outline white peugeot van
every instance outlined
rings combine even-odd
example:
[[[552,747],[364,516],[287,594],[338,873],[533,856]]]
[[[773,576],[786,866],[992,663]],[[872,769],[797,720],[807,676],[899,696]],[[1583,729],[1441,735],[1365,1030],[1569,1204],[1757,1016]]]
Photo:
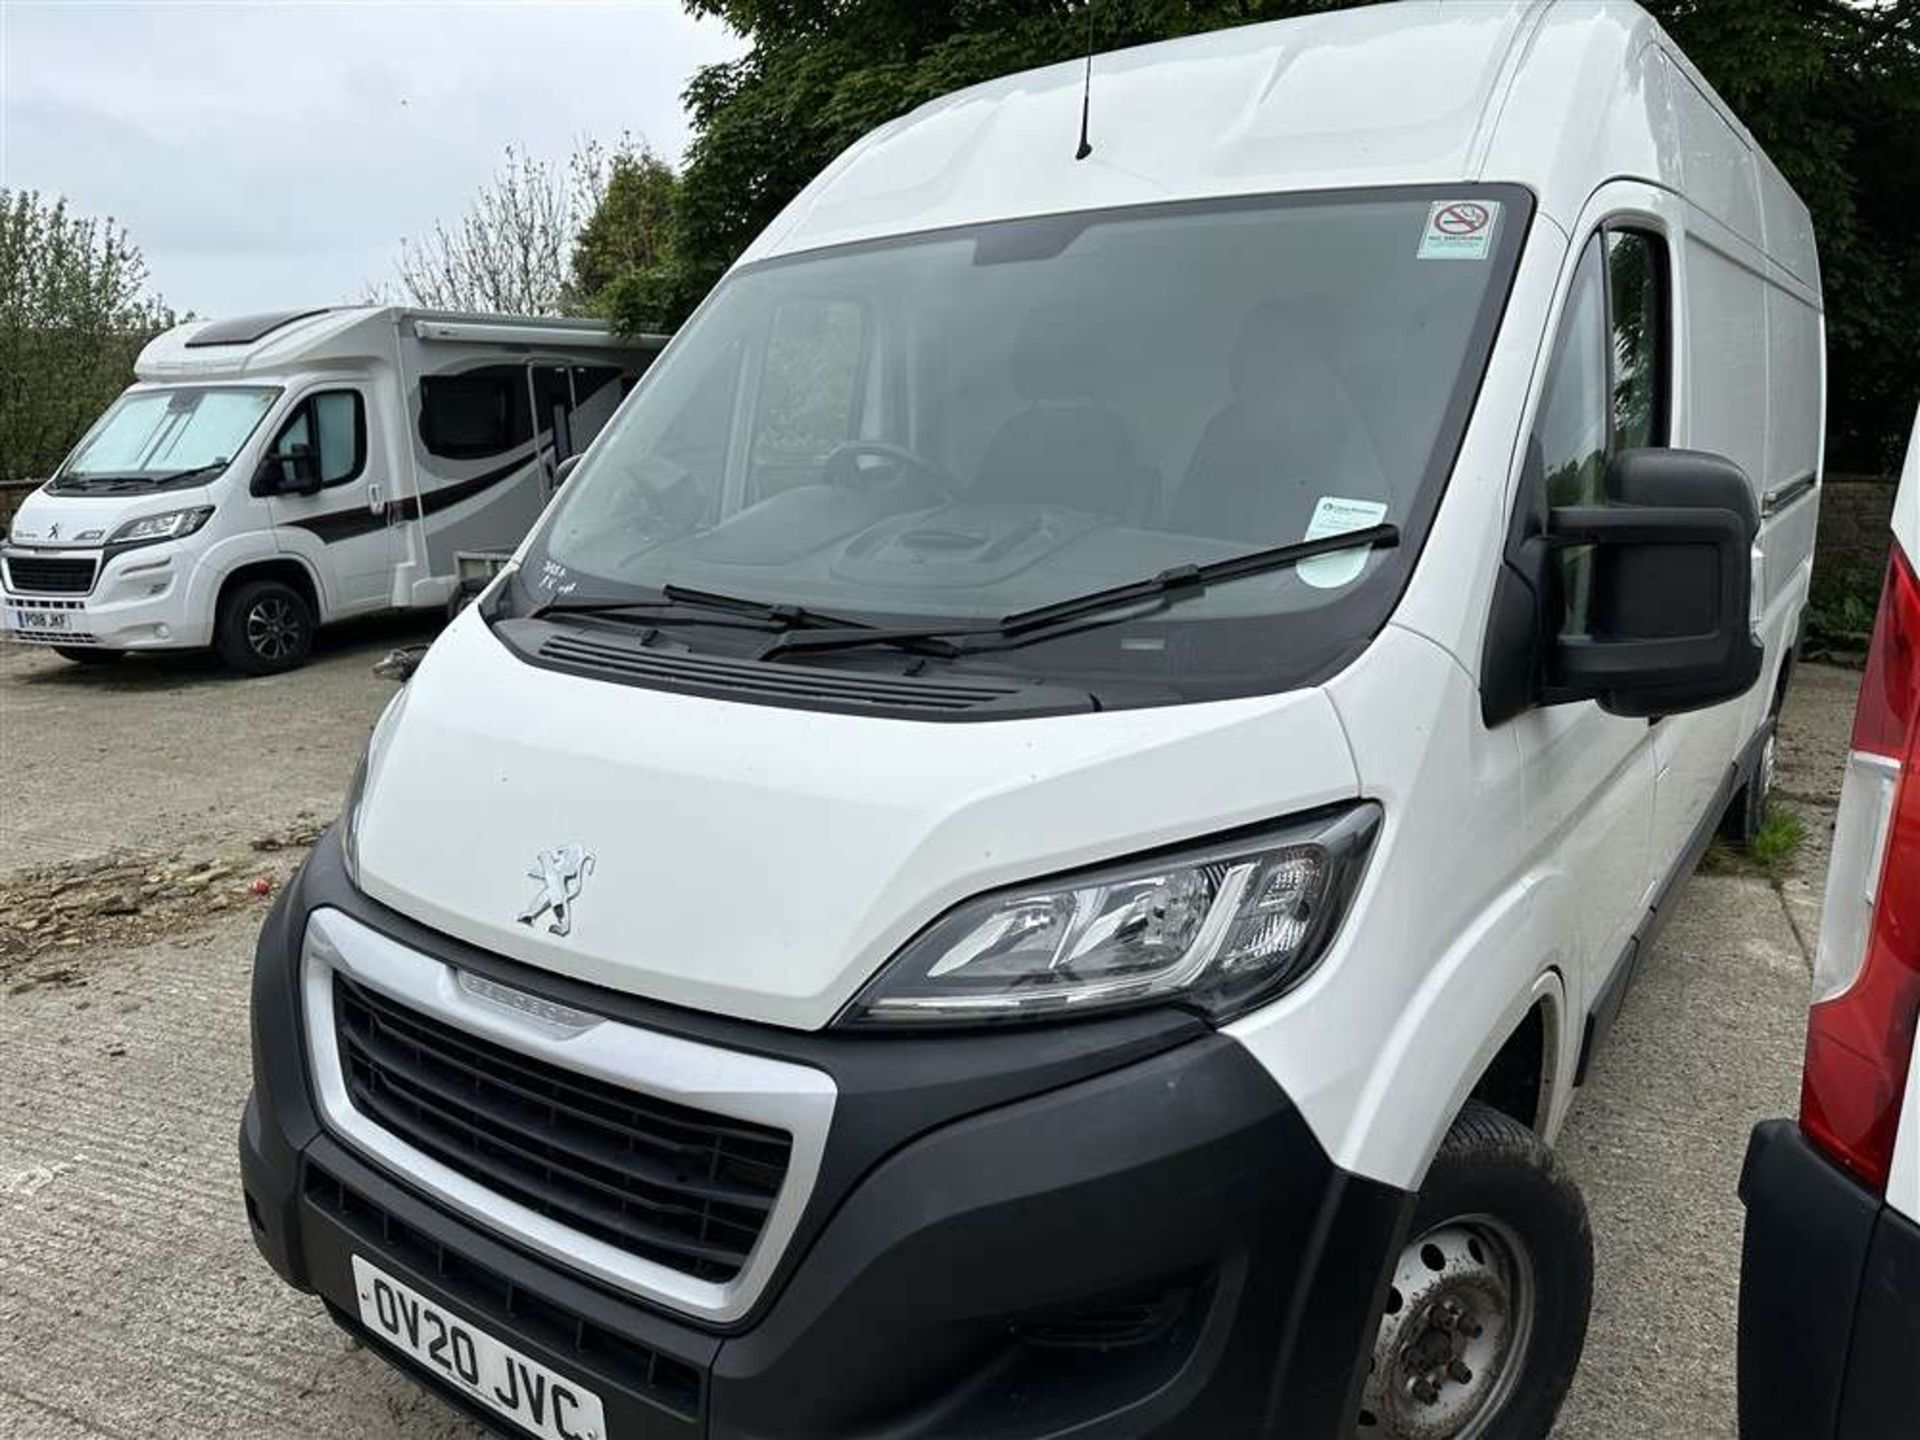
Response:
[[[23,501],[0,551],[0,604],[6,639],[50,648],[78,663],[115,662],[132,651],[214,647],[229,666],[253,674],[290,669],[305,661],[317,624],[383,610],[445,607],[455,592],[461,552],[510,551],[526,534],[551,494],[561,464],[588,444],[662,346],[662,337],[617,338],[602,322],[347,306],[189,322],[154,338],[136,360],[136,382],[107,409],[47,482]]]
[[[579,1437],[1541,1437],[1582,1349],[1592,1269],[1584,1207],[1547,1148],[1643,952],[1724,811],[1746,823],[1764,800],[1774,712],[1806,593],[1821,459],[1822,307],[1808,211],[1649,17],[1627,4],[1383,5],[1098,56],[1081,147],[1082,64],[1045,69],[953,94],[869,135],[832,164],[745,253],[594,443],[505,576],[443,635],[377,725],[345,812],[266,923],[254,980],[256,1078],[241,1141],[247,1209],[263,1254],[350,1331],[503,1433]]]

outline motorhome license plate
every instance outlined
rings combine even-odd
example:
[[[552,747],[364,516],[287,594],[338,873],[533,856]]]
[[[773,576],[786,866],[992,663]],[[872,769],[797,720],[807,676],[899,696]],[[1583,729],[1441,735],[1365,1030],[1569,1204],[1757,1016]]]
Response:
[[[23,633],[30,632],[61,633],[70,631],[72,612],[62,610],[8,609],[7,614],[7,628]]]
[[[603,1406],[598,1396],[453,1315],[360,1257],[353,1256],[352,1267],[361,1321],[367,1328],[446,1381],[531,1434],[550,1440],[606,1440]]]

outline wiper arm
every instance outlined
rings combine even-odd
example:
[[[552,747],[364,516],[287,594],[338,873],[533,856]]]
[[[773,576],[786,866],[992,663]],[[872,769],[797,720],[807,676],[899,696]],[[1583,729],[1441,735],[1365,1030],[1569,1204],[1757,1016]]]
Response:
[[[1263,549],[1216,561],[1172,567],[1145,578],[1020,611],[978,625],[946,625],[916,629],[875,629],[810,633],[790,632],[778,636],[761,651],[762,660],[783,653],[820,653],[881,643],[898,648],[937,649],[956,655],[1023,641],[1043,631],[1110,609],[1151,600],[1169,603],[1196,595],[1217,583],[1294,566],[1308,559],[1362,547],[1391,548],[1399,543],[1399,527],[1385,523],[1367,528]],[[971,638],[993,642],[984,645],[964,643]]]
[[[870,622],[798,605],[769,602],[669,583],[662,586],[662,595],[670,602],[687,604],[751,615],[778,624],[784,629],[808,627],[865,630],[876,628]]]
[[[1017,612],[1002,618],[997,629],[1009,638],[1105,610],[1149,599],[1179,597],[1201,593],[1213,584],[1290,567],[1320,556],[1362,547],[1392,548],[1399,542],[1399,528],[1387,522],[1369,528],[1266,548],[1216,561],[1172,567],[1149,577]]]
[[[156,487],[164,486],[205,474],[217,474],[227,469],[231,463],[231,459],[222,459],[205,464],[151,477],[149,483]]]
[[[868,622],[799,606],[753,600],[669,583],[661,587],[660,600],[575,599],[558,594],[535,606],[526,618],[537,619],[556,614],[622,616],[642,617],[649,623],[738,623],[712,620],[700,616],[663,614],[659,612],[685,606],[738,616],[758,623],[750,627],[784,631],[806,628],[827,628],[835,632],[872,630]]]

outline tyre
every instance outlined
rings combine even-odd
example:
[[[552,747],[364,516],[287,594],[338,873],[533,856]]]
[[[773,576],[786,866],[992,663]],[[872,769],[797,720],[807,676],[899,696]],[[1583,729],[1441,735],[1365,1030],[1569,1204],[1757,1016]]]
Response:
[[[261,675],[291,670],[304,663],[310,654],[315,623],[310,605],[299,591],[282,581],[268,579],[243,582],[225,597],[216,621],[215,648],[225,665],[244,674]]]
[[[1745,849],[1750,849],[1765,821],[1776,769],[1777,732],[1775,722],[1770,719],[1753,774],[1729,804],[1721,825],[1723,835]]]
[[[1359,1440],[1542,1440],[1551,1428],[1583,1350],[1591,1298],[1593,1261],[1591,1236],[1583,1198],[1538,1135],[1504,1114],[1474,1101],[1455,1119],[1418,1196],[1408,1241],[1396,1264],[1353,1435]]]
[[[126,652],[118,650],[76,646],[53,646],[54,652],[68,661],[85,666],[101,667],[119,662],[124,658]]]

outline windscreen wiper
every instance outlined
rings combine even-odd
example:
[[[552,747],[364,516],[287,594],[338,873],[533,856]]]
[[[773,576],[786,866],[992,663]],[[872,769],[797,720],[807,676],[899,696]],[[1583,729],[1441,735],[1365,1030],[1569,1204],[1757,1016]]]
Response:
[[[231,459],[221,459],[212,462],[153,477],[148,482],[156,488],[176,483],[202,475],[216,475],[226,469],[231,463]]]
[[[1021,643],[1065,624],[1108,610],[1151,600],[1166,604],[1195,596],[1217,583],[1294,566],[1305,560],[1362,547],[1391,548],[1399,543],[1399,527],[1387,522],[1364,529],[1271,547],[1211,562],[1176,566],[1142,579],[1014,612],[996,621],[906,629],[789,631],[774,638],[759,654],[763,660],[779,654],[827,652],[870,645],[887,645],[899,648],[940,648],[955,655]]]
[[[617,616],[630,615],[654,623],[719,623],[696,616],[664,614],[660,611],[684,606],[730,614],[755,623],[751,626],[780,632],[808,628],[858,632],[874,628],[868,622],[806,607],[755,600],[670,583],[662,586],[658,600],[577,599],[558,594],[535,606],[526,618],[537,619],[556,614]]]

